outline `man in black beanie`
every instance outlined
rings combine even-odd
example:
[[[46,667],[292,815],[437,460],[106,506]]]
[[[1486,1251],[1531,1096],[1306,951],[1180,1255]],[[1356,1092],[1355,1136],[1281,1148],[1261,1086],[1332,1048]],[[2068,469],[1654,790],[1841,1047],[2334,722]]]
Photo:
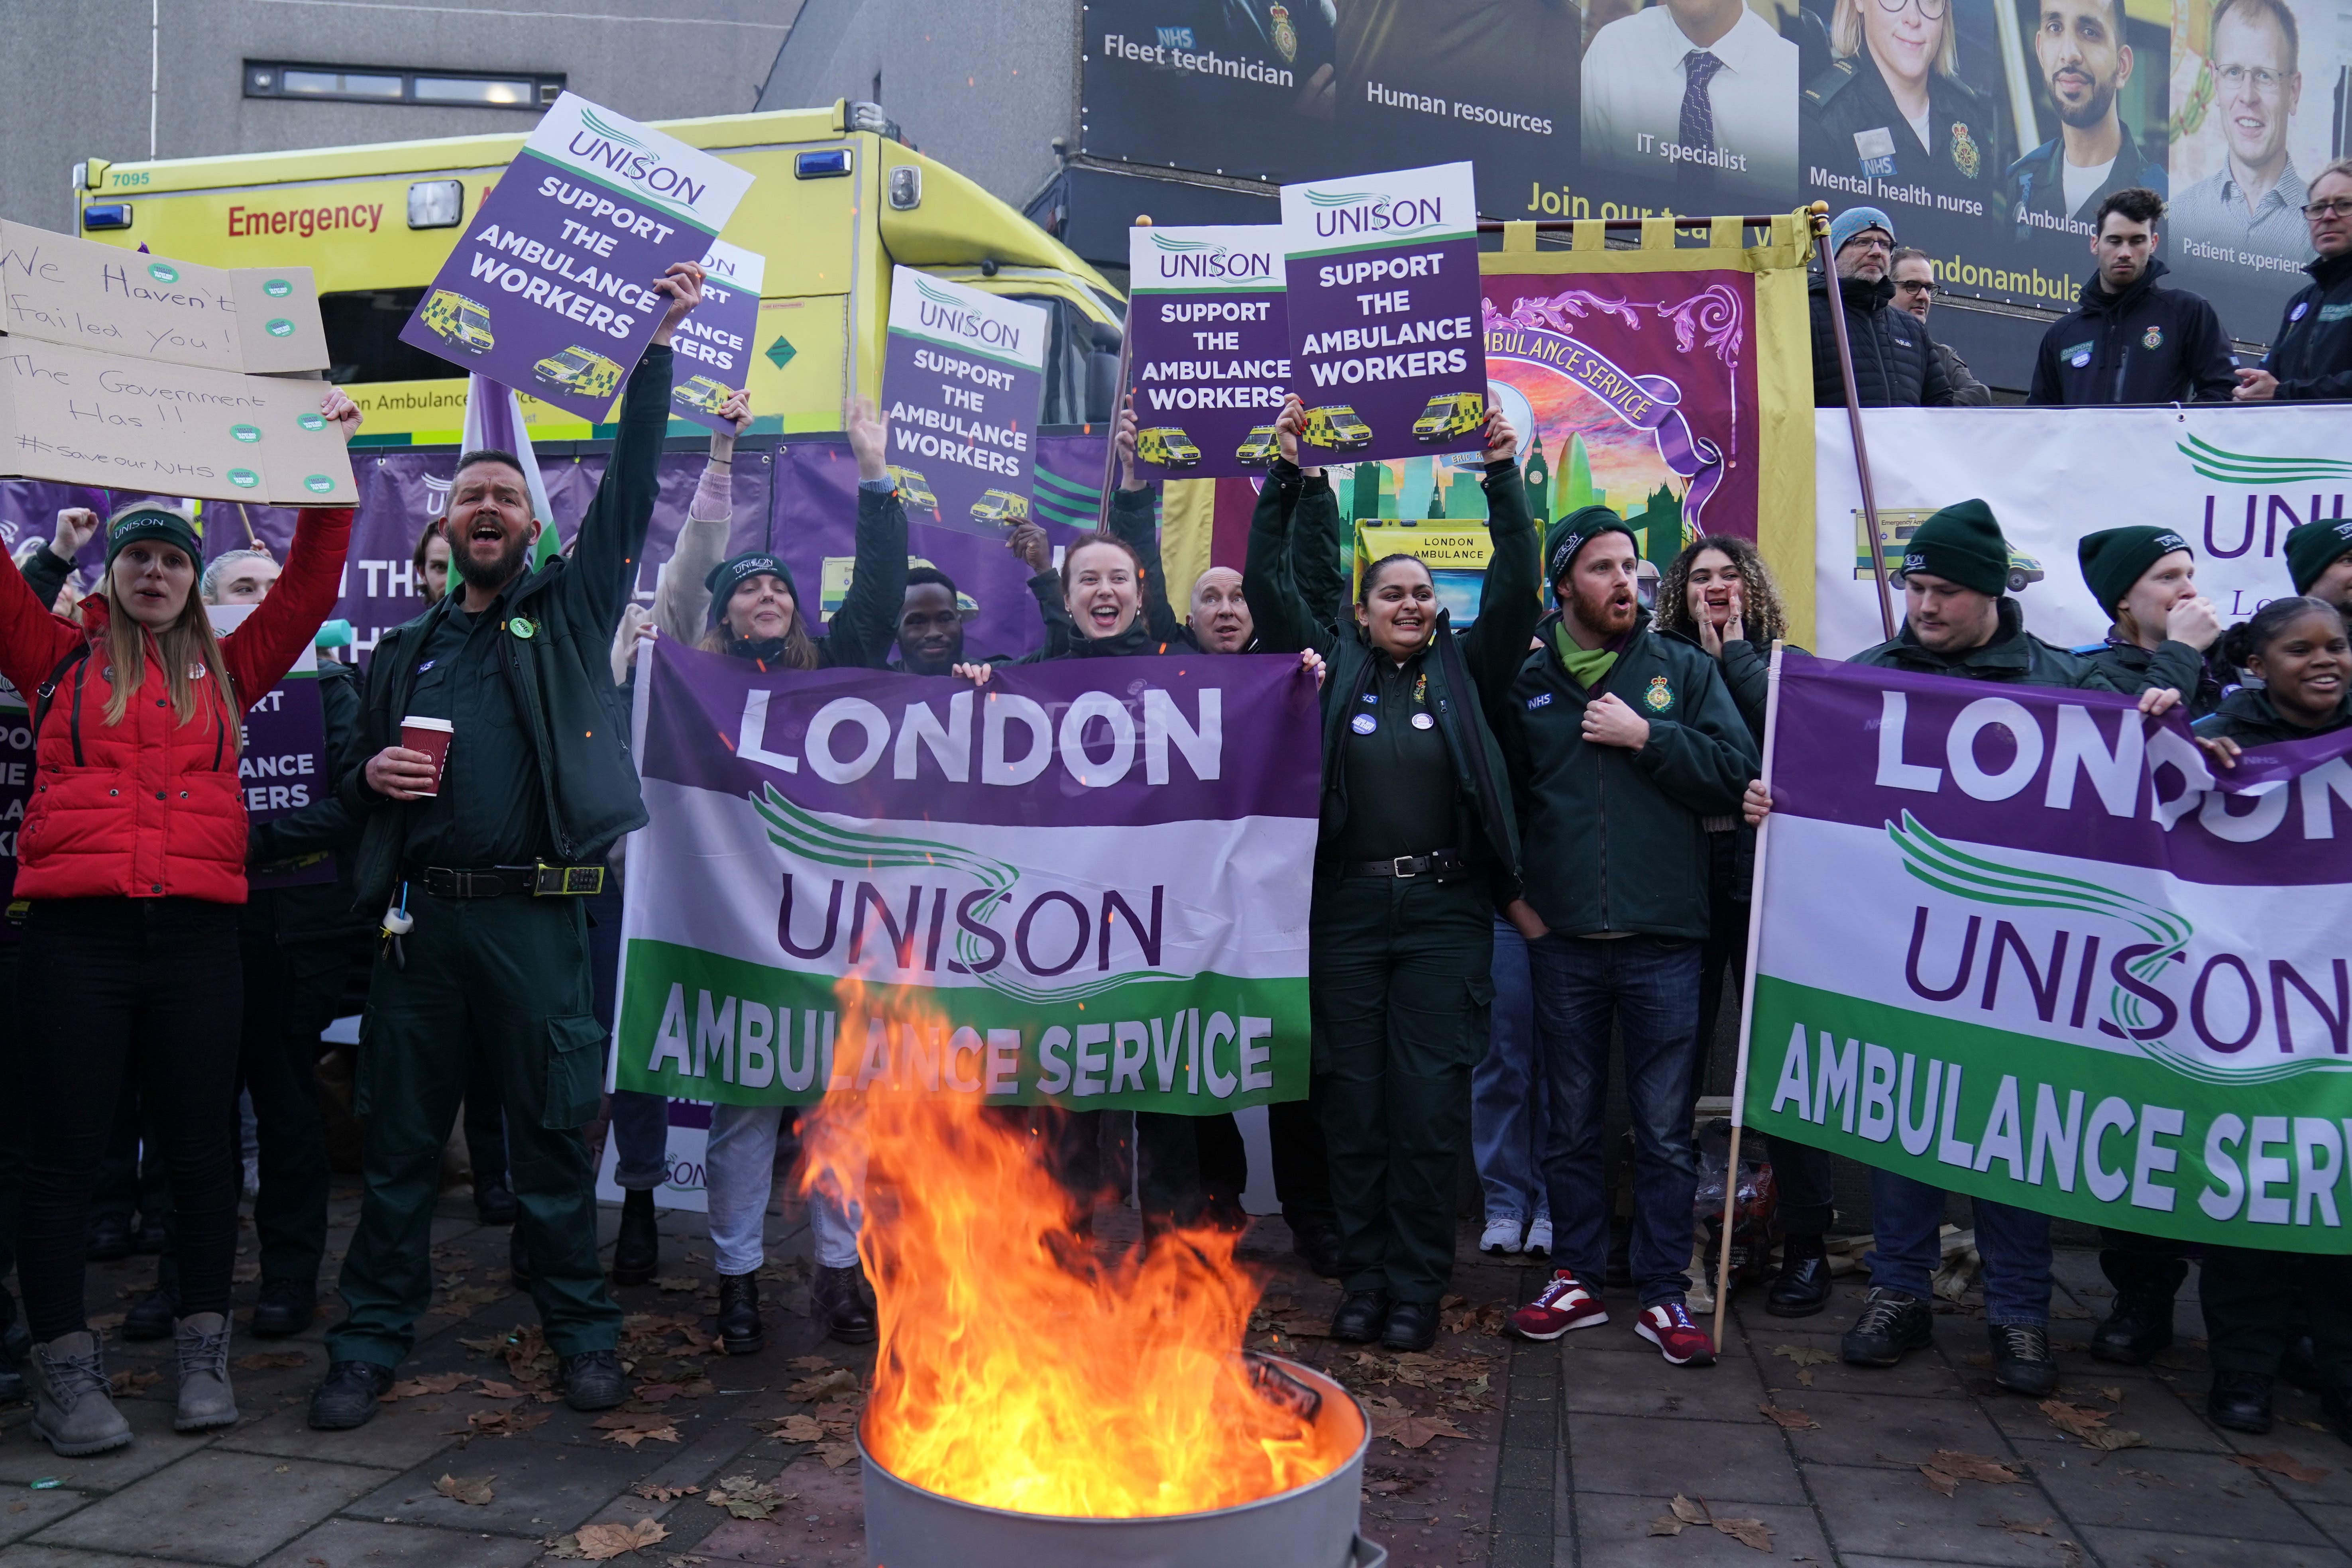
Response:
[[[2323,599],[2352,616],[2352,517],[2338,517],[2309,521],[2289,531],[2284,542],[2284,555],[2296,594]]]
[[[2165,528],[2128,524],[2087,534],[2078,542],[2078,560],[2086,584],[2112,624],[2105,640],[2073,650],[2092,664],[2104,682],[2141,698],[2141,711],[2155,717],[2185,700],[2190,721],[2212,711],[2221,702],[2221,687],[2203,658],[2220,637],[2221,626],[2214,606],[2196,591],[2194,552],[2184,537]]]

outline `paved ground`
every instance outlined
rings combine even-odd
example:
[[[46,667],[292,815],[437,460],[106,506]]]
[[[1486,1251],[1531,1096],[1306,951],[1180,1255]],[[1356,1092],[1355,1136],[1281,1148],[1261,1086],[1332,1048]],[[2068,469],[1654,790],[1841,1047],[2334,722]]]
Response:
[[[1824,1564],[1971,1563],[2049,1568],[2352,1567],[2352,1449],[2318,1428],[2315,1401],[2288,1391],[2269,1438],[2229,1437],[2204,1426],[2202,1346],[2189,1341],[2145,1371],[2098,1366],[2078,1346],[2105,1303],[2090,1254],[2061,1254],[2063,1384],[2053,1414],[1994,1390],[1982,1365],[1982,1321],[1963,1304],[1938,1319],[1938,1350],[1891,1373],[1857,1372],[1834,1361],[1835,1339],[1859,1293],[1850,1279],[1830,1314],[1791,1324],[1768,1318],[1749,1293],[1721,1364],[1706,1372],[1669,1369],[1631,1331],[1632,1301],[1612,1300],[1619,1321],[1546,1348],[1502,1339],[1494,1326],[1536,1274],[1465,1252],[1447,1333],[1429,1357],[1391,1357],[1318,1338],[1337,1291],[1290,1266],[1280,1223],[1261,1221],[1244,1250],[1269,1277],[1255,1341],[1329,1369],[1365,1399],[1381,1433],[1368,1459],[1363,1531],[1407,1565],[1686,1565],[1780,1560]],[[0,1563],[10,1568],[120,1568],[135,1563],[267,1564],[268,1568],[501,1568],[606,1551],[627,1530],[635,1563],[862,1564],[858,1464],[842,1445],[868,1357],[821,1342],[805,1311],[805,1229],[792,1214],[774,1215],[770,1349],[754,1358],[709,1353],[707,1247],[691,1215],[668,1220],[661,1284],[625,1292],[636,1401],[604,1424],[538,1395],[544,1381],[528,1301],[507,1289],[505,1232],[477,1227],[462,1191],[446,1198],[436,1230],[438,1302],[399,1400],[357,1434],[310,1433],[302,1406],[324,1361],[318,1331],[285,1343],[238,1342],[238,1383],[245,1421],[207,1439],[172,1435],[165,1346],[116,1346],[137,1442],[99,1459],[59,1460],[25,1431],[26,1407],[0,1410]],[[116,1315],[147,1281],[151,1259],[91,1268],[92,1311]],[[356,1205],[347,1190],[336,1199],[338,1248]],[[1105,1245],[1131,1234],[1107,1210]],[[2180,1330],[2198,1332],[2190,1298]]]

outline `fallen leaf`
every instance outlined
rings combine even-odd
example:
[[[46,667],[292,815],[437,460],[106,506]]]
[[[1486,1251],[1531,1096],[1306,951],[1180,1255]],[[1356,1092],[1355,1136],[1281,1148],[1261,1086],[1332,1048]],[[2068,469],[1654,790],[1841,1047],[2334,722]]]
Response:
[[[1414,1415],[1409,1417],[1396,1427],[1384,1435],[1408,1449],[1418,1449],[1435,1437],[1441,1436],[1465,1439],[1468,1435],[1461,1431],[1450,1422],[1440,1416]]]
[[[575,1538],[581,1555],[588,1560],[602,1561],[634,1552],[667,1538],[668,1532],[663,1525],[649,1518],[642,1518],[632,1524],[593,1524],[581,1527]]]
[[[814,1442],[821,1440],[824,1435],[823,1427],[817,1420],[806,1415],[793,1415],[783,1419],[768,1436],[788,1442]]]
[[[1648,1535],[1672,1537],[1678,1536],[1685,1527],[1683,1521],[1669,1514],[1664,1514],[1654,1518],[1649,1524]]]
[[[1730,1537],[1753,1549],[1769,1553],[1773,1552],[1773,1531],[1761,1519],[1750,1518],[1719,1519],[1713,1521],[1713,1527],[1718,1532]]]
[[[1958,1482],[1957,1478],[1927,1464],[1921,1464],[1917,1468],[1928,1485],[1946,1498],[1954,1498],[1957,1493]]]
[[[2242,1467],[2267,1471],[2286,1479],[2304,1484],[2315,1483],[2331,1473],[2326,1469],[2306,1466],[2284,1450],[2260,1454],[2232,1456],[2233,1462]]]
[[[475,1393],[481,1397],[499,1399],[514,1399],[522,1397],[526,1391],[505,1382],[485,1378]]]
[[[472,1412],[467,1417],[468,1426],[460,1431],[480,1436],[508,1436],[532,1430],[549,1420],[551,1413],[505,1408]]]
[[[1954,1477],[1991,1484],[2013,1483],[2021,1479],[2020,1473],[2011,1467],[1990,1458],[1958,1451],[1939,1450],[1933,1454],[1927,1463],[1936,1468]]]
[[[830,1368],[834,1363],[830,1358],[820,1354],[811,1354],[790,1359],[786,1363],[791,1369],[806,1372],[817,1372]]]
[[[475,1380],[475,1374],[458,1372],[432,1374],[394,1383],[387,1393],[380,1397],[380,1402],[426,1394],[446,1394]]]
[[[658,1290],[667,1293],[677,1293],[695,1291],[702,1288],[702,1280],[689,1277],[664,1277],[656,1279],[654,1282]]]
[[[473,1352],[487,1356],[496,1356],[503,1354],[506,1345],[506,1338],[500,1334],[480,1337],[460,1337],[457,1342]]]
[[[2053,1518],[2045,1518],[2039,1521],[2019,1521],[2002,1517],[1998,1520],[1998,1526],[2010,1533],[2047,1537],[2052,1534],[2050,1527],[2053,1522]]]
[[[470,1506],[485,1506],[493,1500],[495,1494],[490,1483],[494,1477],[459,1478],[445,1473],[436,1483],[435,1490],[443,1496]]]
[[[684,1496],[700,1494],[702,1489],[699,1486],[670,1487],[649,1482],[638,1482],[631,1489],[634,1494],[648,1500],[659,1502],[669,1502]]]
[[[860,1392],[859,1379],[855,1372],[847,1369],[838,1369],[821,1375],[802,1379],[792,1384],[786,1391],[787,1398],[797,1402],[818,1403],[836,1394],[855,1394]]]
[[[1835,1363],[1839,1358],[1836,1353],[1822,1349],[1787,1344],[1775,1346],[1772,1353],[1777,1356],[1786,1357],[1801,1368],[1815,1365]]]
[[[308,1357],[301,1352],[256,1352],[240,1357],[234,1363],[236,1369],[249,1371],[298,1368],[307,1364]]]
[[[1814,1386],[1814,1374],[1812,1369],[1809,1367],[1803,1367],[1799,1369],[1796,1375],[1801,1385],[1807,1387]]]
[[[858,1456],[856,1446],[850,1443],[831,1443],[820,1445],[815,1450],[817,1456],[828,1468],[837,1468]]]
[[[782,1502],[772,1486],[748,1476],[723,1479],[704,1499],[707,1503],[724,1508],[733,1518],[765,1521]]]
[[[616,1413],[599,1417],[593,1425],[606,1433],[607,1439],[622,1443],[633,1449],[646,1439],[676,1443],[681,1440],[677,1428],[665,1417],[656,1415],[637,1415]]]
[[[110,1375],[109,1380],[112,1392],[118,1394],[142,1390],[161,1382],[161,1373],[151,1369],[126,1369]]]
[[[1781,1428],[1793,1431],[1818,1429],[1820,1425],[1803,1410],[1780,1407],[1768,1404],[1758,1406],[1760,1413]]]
[[[2098,1391],[2101,1396],[2113,1404],[2121,1404],[2125,1398],[2125,1390],[2120,1386],[2109,1385],[2101,1387]]]
[[[679,1388],[680,1396],[694,1399],[703,1398],[717,1392],[715,1384],[708,1377],[697,1377],[687,1380]]]
[[[446,1301],[469,1305],[481,1305],[503,1300],[509,1292],[499,1288],[488,1286],[467,1286],[446,1291]]]
[[[1702,1500],[1696,1500],[1677,1493],[1671,1500],[1670,1508],[1675,1518],[1684,1524],[1704,1525],[1712,1523],[1711,1512]]]
[[[679,1384],[667,1382],[648,1382],[637,1385],[634,1392],[636,1398],[646,1403],[657,1405],[677,1397],[681,1391]]]

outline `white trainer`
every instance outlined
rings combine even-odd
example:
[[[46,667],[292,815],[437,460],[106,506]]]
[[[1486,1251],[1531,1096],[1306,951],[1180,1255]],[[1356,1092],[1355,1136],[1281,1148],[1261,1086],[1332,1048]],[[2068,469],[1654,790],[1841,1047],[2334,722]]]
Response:
[[[1529,1225],[1522,1248],[1530,1257],[1542,1258],[1549,1256],[1552,1248],[1552,1225],[1549,1216],[1539,1216]]]
[[[1521,1222],[1514,1216],[1488,1218],[1479,1244],[1480,1251],[1492,1257],[1518,1252],[1521,1248]]]

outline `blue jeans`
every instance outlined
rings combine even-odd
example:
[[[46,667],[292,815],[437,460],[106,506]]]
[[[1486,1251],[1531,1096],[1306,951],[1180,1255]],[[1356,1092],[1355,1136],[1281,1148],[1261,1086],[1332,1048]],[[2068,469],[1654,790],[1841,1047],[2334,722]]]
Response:
[[[1635,1142],[1632,1271],[1643,1306],[1682,1300],[1687,1290],[1696,1175],[1688,1087],[1695,1068],[1701,943],[1639,935],[1599,941],[1552,933],[1528,945],[1531,976],[1549,1083],[1548,1137],[1544,1165],[1555,1232],[1555,1262],[1596,1286],[1605,1276],[1610,1226],[1603,1120],[1612,1019],[1622,1039]]]
[[[625,1191],[659,1189],[667,1175],[667,1145],[668,1102],[664,1096],[642,1091],[616,1090],[610,1096],[611,1134],[615,1145],[615,1184]]]
[[[1976,1198],[1972,1202],[1977,1248],[1984,1261],[1983,1282],[1987,1323],[2048,1326],[2052,1279],[2049,1215]],[[1864,1258],[1873,1285],[1927,1300],[1931,1296],[1931,1279],[1940,1262],[1939,1228],[1945,1215],[1945,1190],[1875,1167],[1871,1172],[1875,1249]]]
[[[1476,1168],[1483,1186],[1486,1218],[1521,1221],[1549,1218],[1551,1210],[1543,1172],[1546,1138],[1546,1081],[1537,1035],[1528,944],[1515,926],[1498,918],[1494,923],[1493,1001],[1488,1050],[1472,1072],[1472,1140]]]
[[[721,1105],[714,1106],[705,1163],[709,1232],[719,1274],[736,1277],[756,1272],[764,1263],[763,1226],[766,1208],[774,1188],[774,1160],[782,1121],[791,1111],[781,1106]],[[856,1193],[839,1195],[828,1183],[809,1193],[808,1211],[817,1263],[829,1268],[856,1265],[860,1207]]]

